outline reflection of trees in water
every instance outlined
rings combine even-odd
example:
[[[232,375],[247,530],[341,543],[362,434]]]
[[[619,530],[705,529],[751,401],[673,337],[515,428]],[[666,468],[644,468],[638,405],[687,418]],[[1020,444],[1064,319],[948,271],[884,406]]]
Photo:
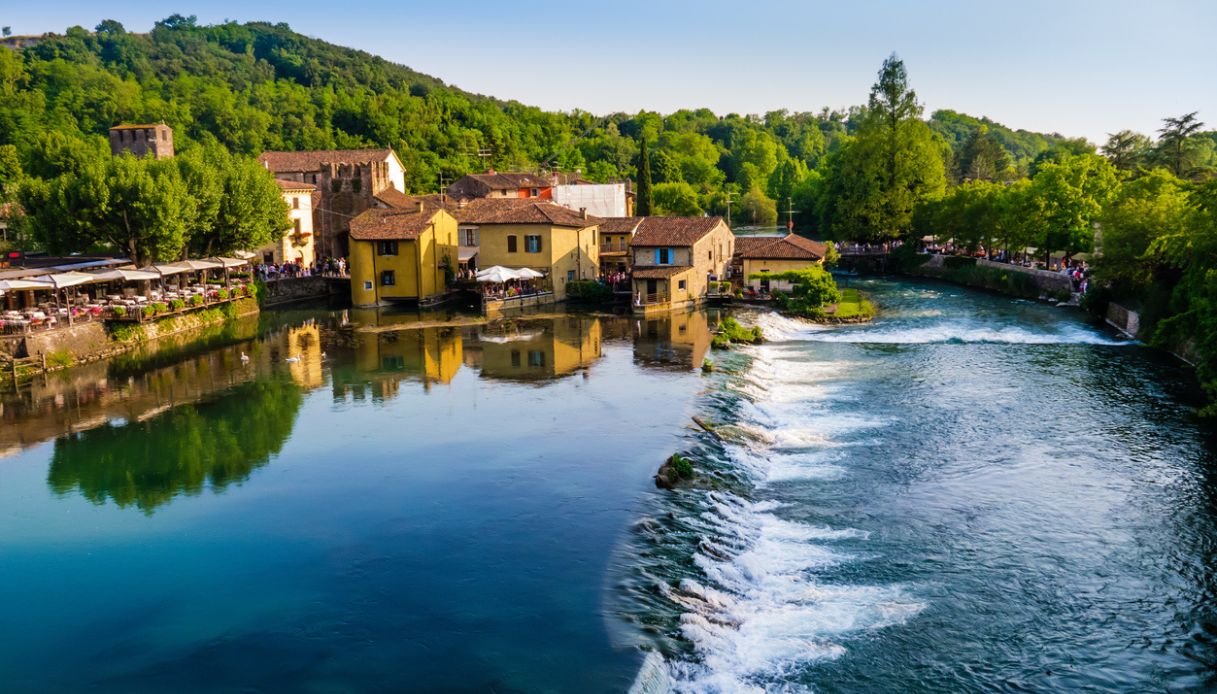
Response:
[[[110,499],[123,508],[134,505],[148,514],[180,494],[198,495],[208,483],[216,492],[248,478],[254,469],[266,463],[270,456],[279,452],[291,433],[304,396],[298,386],[287,380],[269,380],[239,385],[218,401],[180,406],[143,422],[104,426],[55,441],[48,482],[55,493],[66,494],[76,490],[97,505]]]

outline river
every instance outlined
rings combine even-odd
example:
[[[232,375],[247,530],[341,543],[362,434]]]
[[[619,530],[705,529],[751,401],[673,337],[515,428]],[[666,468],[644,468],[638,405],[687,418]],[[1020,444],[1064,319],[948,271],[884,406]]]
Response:
[[[449,327],[418,327],[418,316],[322,309],[279,312],[204,344],[53,375],[0,399],[0,642],[0,678],[6,690],[626,691],[642,671],[680,691],[993,691],[1201,689],[1217,686],[1214,443],[1192,414],[1197,398],[1187,372],[1164,357],[1087,324],[1075,313],[938,284],[865,280],[883,315],[873,325],[823,328],[760,312],[738,311],[743,323],[761,323],[770,341],[724,354],[707,352],[711,311],[652,320],[580,314],[541,314],[505,323],[479,324],[468,316],[423,316],[424,321],[455,319]],[[677,450],[694,458],[700,484],[674,492],[655,490],[650,475]],[[717,425],[716,436],[689,425],[694,415]],[[706,355],[717,363],[710,376],[697,371]]]

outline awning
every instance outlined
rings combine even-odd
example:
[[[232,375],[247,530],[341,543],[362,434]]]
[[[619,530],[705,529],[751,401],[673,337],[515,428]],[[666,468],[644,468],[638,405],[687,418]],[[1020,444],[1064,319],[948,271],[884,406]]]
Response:
[[[143,270],[127,270],[110,270],[94,273],[98,281],[126,281],[130,282],[139,281],[148,281],[160,279],[161,275],[155,271]]]
[[[11,280],[0,280],[0,290],[9,291],[34,290],[49,290],[55,288],[49,282],[19,279],[13,279]]]
[[[77,272],[68,272],[49,275],[44,279],[58,289],[101,281],[96,275]]]
[[[458,251],[458,261],[461,263],[465,263],[472,259],[478,255],[478,248],[460,248]]]
[[[140,270],[149,270],[156,272],[161,276],[168,276],[181,273],[190,272],[190,268],[180,266],[176,264],[162,264],[145,267]]]
[[[189,271],[200,271],[224,267],[221,263],[213,260],[200,260],[191,259],[168,264],[174,266],[181,267]]]
[[[208,259],[204,262],[215,262],[220,264],[220,267],[231,268],[241,267],[249,264],[249,260],[227,257],[213,257]]]

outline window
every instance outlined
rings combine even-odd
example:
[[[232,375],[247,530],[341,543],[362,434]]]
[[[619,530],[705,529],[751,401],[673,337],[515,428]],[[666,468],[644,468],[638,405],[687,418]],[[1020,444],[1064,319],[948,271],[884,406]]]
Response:
[[[396,282],[395,277],[395,271],[391,270],[387,270],[381,272],[381,286],[395,286]]]
[[[678,285],[678,289],[681,290],[685,290],[686,288],[686,280],[679,280]]]
[[[161,133],[161,140],[165,142],[167,142],[168,138],[168,134],[167,130],[163,130]]]
[[[469,246],[477,246],[478,244],[477,229],[461,229],[461,241],[460,245]]]
[[[530,350],[528,353],[528,365],[531,367],[544,367],[546,363],[545,354],[544,352],[537,350]]]
[[[521,354],[519,350],[512,349],[510,354],[511,360],[511,366],[516,368],[520,367],[521,363]]]
[[[539,189],[537,188],[531,188],[529,192],[531,198],[532,197],[538,197],[539,195]]]
[[[517,236],[513,235],[507,235],[507,253],[513,253],[517,252]]]
[[[575,278],[575,270],[568,270],[567,272],[567,276],[566,278],[568,282],[573,281]]]
[[[293,219],[294,232],[297,236],[301,234],[301,219]]]
[[[713,250],[708,250],[708,259],[709,261],[713,261]]]
[[[370,280],[365,280],[363,284],[365,290],[369,291],[373,289],[373,282]]]
[[[292,205],[293,209],[299,209],[300,205],[300,200],[299,196],[292,196]]]
[[[339,193],[342,189],[342,181],[338,179],[331,180],[331,193]]]
[[[352,190],[357,193],[361,191],[362,183],[362,178],[356,178],[352,180]]]
[[[529,253],[540,253],[542,249],[541,235],[525,235],[525,251]]]
[[[398,255],[398,241],[392,240],[394,241],[382,241],[378,242],[378,255],[383,256],[394,256]]]
[[[672,263],[672,253],[670,248],[658,248],[656,251],[656,264],[663,265],[667,265]]]

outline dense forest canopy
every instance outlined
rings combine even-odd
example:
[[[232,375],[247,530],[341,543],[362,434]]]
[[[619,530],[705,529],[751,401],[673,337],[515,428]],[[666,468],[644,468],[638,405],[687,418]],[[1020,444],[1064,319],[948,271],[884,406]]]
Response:
[[[104,134],[114,123],[165,122],[174,128],[178,151],[188,151],[195,144],[217,144],[237,156],[256,156],[260,151],[394,146],[406,165],[408,192],[431,192],[462,174],[491,167],[501,169],[582,171],[590,180],[636,179],[640,141],[648,140],[656,213],[725,214],[730,200],[736,223],[773,225],[790,205],[797,209],[799,227],[812,228],[818,223],[816,174],[826,156],[845,147],[865,120],[866,107],[815,113],[770,112],[762,115],[717,115],[705,109],[598,116],[582,111],[559,113],[465,92],[433,78],[367,53],[302,36],[283,24],[263,23],[200,25],[192,18],[174,14],[143,35],[129,32],[118,22],[105,20],[91,31],[77,26],[17,51],[0,49],[0,143],[0,173],[9,183],[18,177],[8,167],[38,178],[51,178],[106,154]],[[959,170],[953,160],[977,130],[985,128],[1006,155],[1004,173],[1024,173],[1063,137],[1012,130],[994,122],[941,110],[929,116],[929,130],[942,144],[947,172]]]

